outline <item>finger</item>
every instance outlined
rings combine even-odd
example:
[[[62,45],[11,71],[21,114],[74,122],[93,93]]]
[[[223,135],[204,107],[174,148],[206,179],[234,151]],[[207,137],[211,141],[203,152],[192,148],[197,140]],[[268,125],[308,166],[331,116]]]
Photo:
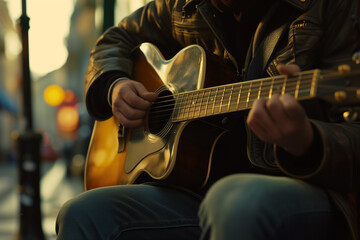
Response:
[[[153,92],[142,92],[140,95],[141,98],[151,103],[155,102],[157,100],[158,96],[159,95]]]
[[[122,114],[122,115],[126,116],[127,119],[131,120],[135,120],[144,118],[147,110],[137,109],[129,105],[125,102],[123,102],[120,100],[113,104],[113,113],[115,113],[116,115],[117,112]]]
[[[139,96],[144,100],[149,101],[147,102],[152,102],[156,101],[156,100],[158,96],[157,94],[153,92],[149,92],[145,87],[143,84],[142,84],[139,83],[134,85],[136,91],[138,95]]]
[[[266,104],[268,100],[266,99],[259,99],[254,102],[254,103],[252,108],[249,113],[247,120],[247,123],[251,130],[259,137],[263,140],[267,139],[269,128],[271,126],[274,124],[273,121],[269,115],[268,111],[266,109]]]
[[[265,107],[267,111],[269,116],[272,120],[275,125],[270,126],[268,126],[274,128],[276,124],[277,125],[280,127],[288,118],[288,117],[284,109],[282,101],[280,100],[281,98],[280,96],[276,94],[277,95],[273,95],[266,103]]]
[[[279,65],[278,64],[277,69],[281,75],[292,75],[296,73],[301,71],[300,67],[296,64],[291,64],[287,65]]]
[[[252,119],[250,124],[248,121],[247,123],[250,128],[257,137],[263,141],[269,141],[270,139],[269,134],[266,128],[264,128],[262,124],[256,119]]]
[[[144,120],[142,119],[144,118],[136,119],[130,119],[126,117],[121,112],[117,112],[113,114],[119,121],[123,126],[130,128],[136,128],[142,125]]]
[[[302,121],[306,116],[304,109],[302,107],[298,101],[296,101],[294,97],[288,94],[286,94],[280,97],[280,99],[281,103],[283,107],[283,110],[286,115],[288,119],[295,121]]]
[[[152,101],[155,101],[157,97],[157,94],[149,92],[146,89],[141,83],[131,80],[126,80],[122,81],[119,81],[115,86],[113,90],[112,99],[113,103],[119,100],[121,104],[122,100],[124,102],[128,105],[134,108],[138,109],[147,110],[151,105]]]
[[[270,116],[275,124],[272,126],[270,126],[273,137],[274,140],[278,141],[285,136],[290,135],[297,130],[298,126],[301,125],[305,118],[305,115],[301,106],[291,95],[286,94],[281,96],[274,96],[268,101],[266,106]]]
[[[131,87],[127,87],[121,88],[119,93],[127,104],[133,108],[137,109],[146,110],[150,108],[152,103],[153,102],[143,98],[142,96],[148,96],[149,93],[150,97],[152,94],[146,90],[140,89],[140,90],[135,86],[137,85],[132,85]],[[156,99],[155,95],[154,98]]]

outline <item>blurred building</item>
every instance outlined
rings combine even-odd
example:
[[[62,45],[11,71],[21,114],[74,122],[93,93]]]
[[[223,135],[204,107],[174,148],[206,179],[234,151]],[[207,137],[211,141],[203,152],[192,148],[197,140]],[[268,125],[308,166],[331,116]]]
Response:
[[[73,13],[71,17],[71,22],[69,34],[66,40],[68,52],[68,57],[65,63],[62,67],[39,78],[34,84],[34,93],[35,117],[36,127],[44,130],[49,136],[49,142],[56,152],[57,152],[71,164],[72,158],[79,154],[85,157],[87,147],[91,132],[92,121],[87,114],[83,100],[83,86],[84,76],[89,57],[89,53],[100,33],[95,24],[96,0],[78,0],[75,5]],[[51,106],[46,103],[43,96],[45,89],[53,84],[61,87],[65,92],[70,93],[76,100],[73,99],[72,107],[77,110],[78,118],[73,121],[78,121],[76,129],[66,132],[59,125],[59,119],[62,115],[60,110],[63,105],[55,106]]]
[[[48,17],[38,18],[31,9],[34,5],[60,4],[71,3],[71,17],[69,26],[67,21],[61,24],[69,28],[67,37],[60,41],[65,41],[68,54],[65,62],[54,70],[40,75],[34,70],[31,74],[34,128],[43,132],[42,156],[41,195],[42,199],[43,229],[47,239],[56,239],[54,228],[56,216],[63,203],[77,194],[84,190],[81,171],[84,166],[85,157],[92,128],[93,121],[88,115],[84,106],[83,83],[90,52],[99,36],[105,28],[115,24],[132,11],[149,1],[139,0],[39,0],[28,0],[28,15],[30,19],[30,34],[39,24],[47,23],[47,27],[41,27],[41,34],[31,34],[30,42],[44,40],[49,31],[49,26],[54,27],[54,13],[45,7],[35,9],[46,13]],[[21,42],[19,20],[21,12],[21,0],[0,0],[0,165],[0,179],[2,183],[0,190],[0,239],[12,239],[19,228],[19,196],[16,191],[18,170],[15,163],[17,159],[11,135],[13,131],[20,131],[23,127],[22,91]],[[29,49],[34,55],[45,52],[44,47],[35,48],[30,44]],[[53,51],[48,58],[39,59],[44,62],[61,57]],[[114,9],[103,9],[105,1],[114,5]],[[76,177],[66,177],[66,173],[70,174]],[[65,15],[63,7],[60,14]],[[105,17],[109,21],[104,24]]]
[[[73,0],[74,7],[71,16],[68,36],[64,39],[68,53],[67,61],[59,68],[41,76],[31,73],[34,128],[43,131],[45,135],[45,158],[51,159],[53,157],[63,156],[71,163],[73,157],[80,155],[85,157],[89,140],[91,134],[93,121],[87,114],[84,103],[83,80],[89,57],[90,52],[99,36],[111,23],[115,24],[124,17],[151,0]],[[0,0],[0,126],[0,162],[14,161],[14,151],[11,136],[12,131],[21,129],[23,120],[22,119],[21,62],[21,39],[18,19],[12,19],[9,13],[8,5],[14,6],[12,1]],[[60,86],[64,91],[73,93],[77,101],[72,103],[78,112],[77,127],[75,131],[66,133],[59,128],[59,109],[65,105],[51,106],[44,100],[44,91],[51,85]],[[31,41],[42,38],[48,34],[45,27],[42,36],[32,36]],[[6,99],[7,103],[11,103],[8,110],[1,105],[1,99]],[[104,1],[114,5],[110,15],[111,9],[104,9]],[[36,23],[32,22],[32,14],[28,11],[30,22],[30,32]],[[40,49],[29,49],[33,55],[44,50]],[[28,1],[28,10],[33,3]],[[42,19],[43,22],[50,21],[50,19]],[[56,156],[48,156],[55,152]],[[108,20],[104,26],[104,19]],[[50,145],[51,151],[47,151]],[[59,57],[54,54],[53,58]],[[17,12],[21,13],[20,8]],[[42,60],[46,62],[47,58]]]
[[[114,3],[114,9],[103,9],[104,2],[100,0],[78,0],[75,5],[73,13],[71,17],[71,22],[69,34],[66,40],[68,52],[68,58],[64,65],[60,68],[40,78],[34,85],[35,106],[36,126],[46,131],[50,138],[52,146],[67,160],[70,166],[74,158],[80,156],[86,157],[87,148],[91,135],[93,121],[87,114],[83,99],[84,99],[83,85],[84,77],[89,58],[89,54],[99,36],[108,26],[104,25],[105,19],[109,25],[109,16],[113,16],[112,22],[115,24],[128,14],[149,1],[143,0],[104,0]],[[75,133],[68,135],[61,134],[58,122],[59,114],[59,107],[52,107],[45,103],[42,97],[44,91],[48,86],[54,84],[59,85],[65,90],[69,90],[73,92],[78,100],[77,108],[79,115],[79,121],[78,128]]]
[[[17,50],[20,45],[20,39],[16,28],[10,16],[6,2],[4,0],[0,0],[0,127],[0,162],[11,161],[13,160],[12,147],[11,131],[17,128],[17,121],[19,105],[19,98],[20,90],[19,92],[20,79],[19,56],[18,58],[19,51]]]

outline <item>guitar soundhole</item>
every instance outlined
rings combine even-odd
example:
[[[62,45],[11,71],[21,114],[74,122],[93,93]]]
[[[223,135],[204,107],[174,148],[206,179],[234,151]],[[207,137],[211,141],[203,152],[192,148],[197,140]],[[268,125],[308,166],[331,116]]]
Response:
[[[172,114],[174,109],[175,101],[175,100],[170,90],[166,90],[159,93],[157,101],[153,103],[153,104],[149,112],[148,119],[148,124],[149,132],[156,135],[166,135],[168,130],[171,117]]]

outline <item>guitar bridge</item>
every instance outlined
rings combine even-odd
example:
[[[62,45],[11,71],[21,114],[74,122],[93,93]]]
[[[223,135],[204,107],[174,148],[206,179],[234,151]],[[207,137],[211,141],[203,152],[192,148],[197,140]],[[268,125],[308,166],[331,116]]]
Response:
[[[118,153],[124,152],[125,150],[127,134],[127,131],[125,127],[121,124],[120,123],[118,130]]]

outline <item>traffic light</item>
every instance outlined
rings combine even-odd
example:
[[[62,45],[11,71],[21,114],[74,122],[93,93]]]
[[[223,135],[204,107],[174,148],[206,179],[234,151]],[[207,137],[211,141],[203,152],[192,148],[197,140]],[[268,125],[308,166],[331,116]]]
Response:
[[[64,101],[65,97],[65,92],[62,87],[54,84],[46,87],[43,93],[43,95],[45,102],[49,105],[54,107],[58,106]]]
[[[46,87],[43,93],[44,101],[49,105],[56,108],[56,121],[57,131],[59,136],[67,140],[72,140],[76,138],[78,133],[79,123],[80,118],[79,113],[79,100],[75,93],[71,90],[64,90],[60,85],[53,84]]]
[[[77,97],[73,91],[69,90],[65,90],[64,92],[65,94],[63,102],[59,105],[57,107],[56,117],[57,125],[57,129],[60,136],[66,139],[71,140],[75,139],[77,137],[79,125],[79,101]]]

